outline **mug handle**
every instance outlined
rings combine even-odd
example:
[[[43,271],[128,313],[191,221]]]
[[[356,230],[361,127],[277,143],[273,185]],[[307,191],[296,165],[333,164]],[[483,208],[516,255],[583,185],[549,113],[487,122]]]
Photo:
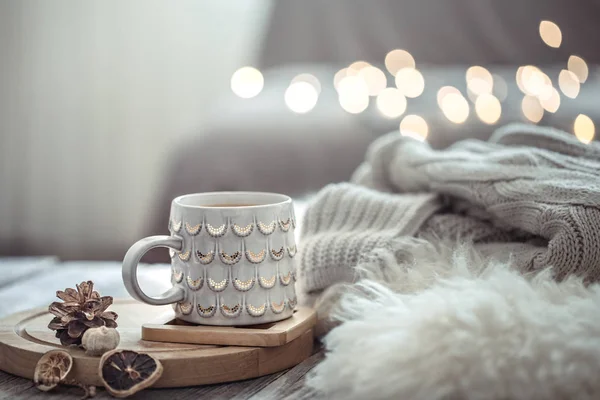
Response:
[[[159,296],[154,298],[146,295],[139,286],[137,275],[137,270],[138,264],[143,255],[151,249],[158,247],[165,247],[180,251],[183,246],[183,239],[176,236],[166,236],[161,235],[157,236],[152,236],[144,238],[132,245],[125,255],[122,266],[122,279],[127,290],[132,297],[138,300],[151,305],[166,305],[181,301],[186,297],[183,288],[175,286]]]

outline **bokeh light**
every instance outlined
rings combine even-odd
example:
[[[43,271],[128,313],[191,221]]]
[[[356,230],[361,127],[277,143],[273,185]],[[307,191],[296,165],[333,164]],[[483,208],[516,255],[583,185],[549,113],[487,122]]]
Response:
[[[544,109],[540,103],[537,97],[529,95],[525,95],[521,103],[521,108],[524,115],[528,120],[534,123],[538,123],[543,117],[544,113]]]
[[[396,88],[386,88],[381,91],[377,97],[376,101],[376,105],[381,114],[388,118],[396,118],[400,116],[404,113],[406,109],[407,103],[405,96]]]
[[[466,80],[468,89],[477,96],[486,93],[492,93],[493,85],[493,79],[492,75],[486,68],[479,66],[473,66],[467,69],[466,76]]]
[[[500,75],[494,74],[493,75],[493,94],[502,102],[507,99],[508,91],[508,87],[506,82],[504,78],[503,79]]]
[[[401,68],[397,73],[395,78],[395,82],[396,86],[404,96],[411,98],[415,98],[419,96],[423,93],[425,83],[423,76],[419,71],[413,68]]]
[[[356,61],[349,65],[347,69],[347,76],[357,76],[363,69],[368,67],[372,65],[371,64],[365,61]]]
[[[315,76],[311,74],[307,73],[303,73],[296,76],[292,79],[291,84],[293,84],[297,82],[304,82],[308,83],[314,87],[319,95],[321,92],[321,84],[318,78]]]
[[[515,79],[519,89],[522,93],[527,94],[525,87],[523,85],[523,72],[525,68],[525,66],[519,66],[517,70]]]
[[[342,68],[334,75],[334,79],[333,81],[335,90],[338,91],[339,91],[339,84],[343,78],[345,78],[347,75],[347,68]]]
[[[492,124],[496,123],[499,119],[502,111],[500,101],[494,96],[490,94],[481,94],[477,99],[475,103],[475,110],[477,114],[481,121],[487,124]]]
[[[359,72],[358,76],[364,80],[368,88],[369,94],[371,96],[377,96],[382,90],[386,88],[387,84],[387,79],[383,71],[376,67],[372,66],[367,66]]]
[[[369,101],[369,95],[368,88],[364,80],[357,76],[347,76],[342,78],[338,86],[339,102],[342,108],[349,113],[356,114],[360,113],[368,107]]]
[[[439,107],[442,108],[443,99],[448,95],[454,93],[462,96],[460,91],[455,87],[451,86],[443,86],[438,90],[437,95],[437,102]]]
[[[540,36],[545,44],[553,48],[556,48],[560,47],[562,40],[562,34],[560,29],[557,24],[551,21],[544,20],[540,22],[539,28],[539,32]]]
[[[296,82],[292,82],[285,92],[284,97],[284,101],[288,108],[294,112],[301,114],[306,113],[313,109],[317,102],[319,94],[316,88],[311,84],[305,81],[298,81]]]
[[[468,117],[469,113],[469,105],[467,101],[460,93],[453,92],[447,94],[442,97],[440,107],[446,118],[452,122],[457,124],[464,123]]]
[[[544,79],[542,74],[540,70],[536,67],[528,65],[523,68],[521,76],[522,83],[526,93],[532,95],[537,96],[543,87]]]
[[[553,87],[552,83],[549,78],[548,78],[547,82],[542,86],[539,92],[537,97],[542,101],[545,101],[551,98],[555,94],[554,92],[558,93],[554,87]]]
[[[555,113],[559,109],[560,105],[560,95],[557,90],[552,86],[549,95],[539,96],[539,102],[542,107],[547,111],[551,113]]]
[[[569,56],[568,65],[568,70],[576,75],[580,83],[584,83],[588,77],[589,71],[587,63],[580,57],[575,55]]]
[[[427,138],[429,129],[427,123],[421,116],[411,114],[405,116],[402,120],[399,127],[400,131],[403,136],[407,136],[415,139],[420,141],[424,141]]]
[[[559,87],[563,94],[568,97],[573,99],[577,97],[579,93],[580,89],[580,83],[577,76],[572,72],[568,70],[561,70],[558,81],[559,83]]]
[[[590,143],[593,139],[595,135],[595,127],[594,123],[591,118],[584,114],[579,114],[576,118],[574,122],[574,133],[578,140],[586,144]]]
[[[545,96],[549,95],[549,91],[552,86],[552,83],[549,77],[537,67],[530,65],[519,68],[517,75],[517,83],[522,91],[526,94],[537,96],[543,95]]]
[[[395,76],[398,71],[403,68],[415,68],[416,65],[413,57],[408,51],[401,49],[396,49],[391,51],[386,55],[385,60],[385,65],[387,69],[391,75]]]
[[[257,96],[262,91],[264,84],[264,79],[262,73],[254,67],[246,66],[235,71],[231,78],[231,82],[230,82],[232,91],[238,96],[242,98],[251,98]]]

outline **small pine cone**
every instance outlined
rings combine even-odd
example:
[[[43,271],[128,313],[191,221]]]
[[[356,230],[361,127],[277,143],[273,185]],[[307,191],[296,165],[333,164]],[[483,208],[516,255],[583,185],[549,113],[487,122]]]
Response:
[[[89,328],[104,326],[111,328],[116,328],[117,324],[116,320],[118,316],[115,312],[105,310],[113,303],[113,298],[110,296],[101,297],[98,292],[93,291],[93,281],[87,281],[76,285],[77,289],[68,288],[63,291],[57,291],[57,297],[64,302],[53,302],[49,307],[49,311],[55,316],[48,325],[49,329],[56,330],[56,337],[60,339],[62,345],[80,345],[83,333]]]

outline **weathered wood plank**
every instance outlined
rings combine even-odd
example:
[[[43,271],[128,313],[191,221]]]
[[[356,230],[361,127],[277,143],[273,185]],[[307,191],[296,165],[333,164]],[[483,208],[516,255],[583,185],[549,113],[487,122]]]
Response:
[[[314,393],[303,387],[304,375],[322,359],[322,355],[317,353],[303,363],[290,370],[277,373],[254,379],[224,384],[218,384],[176,389],[151,389],[143,392],[143,399],[170,400],[192,400],[200,398],[212,398],[238,400],[251,398],[255,399],[296,398],[314,398]],[[82,389],[74,387],[66,387],[62,386],[50,392],[41,392],[35,388],[32,381],[0,372],[0,399],[78,399],[83,393]],[[112,397],[102,388],[98,388],[96,399],[109,399]]]
[[[243,381],[221,384],[208,385],[196,387],[173,389],[158,389],[148,390],[144,392],[144,397],[149,399],[162,400],[193,400],[201,398],[214,399],[247,399],[265,387],[285,373],[285,371],[257,378]]]
[[[303,387],[305,375],[321,361],[324,357],[324,350],[321,350],[303,362],[292,368],[263,389],[250,398],[253,400],[276,399],[278,400],[287,397],[294,397]]]
[[[5,373],[0,370],[0,399],[13,399],[18,398],[21,393],[33,387],[33,382],[28,380]]]
[[[200,398],[239,399],[246,399],[252,396],[284,374],[286,372],[281,372],[254,379],[224,384],[218,384],[176,389],[149,389],[138,395],[145,399],[160,400],[194,400]],[[34,386],[32,381],[0,372],[0,399],[76,399],[82,396],[83,390],[79,388],[62,386],[55,389],[50,392],[41,392]],[[113,398],[102,388],[97,388],[97,394],[95,399],[108,399]]]
[[[33,387],[21,393],[17,396],[12,398],[20,400],[57,400],[62,399],[71,400],[80,399],[84,393],[83,389],[78,387],[60,386],[48,392],[40,392],[37,388]],[[94,399],[109,399],[113,398],[103,389],[99,389]]]

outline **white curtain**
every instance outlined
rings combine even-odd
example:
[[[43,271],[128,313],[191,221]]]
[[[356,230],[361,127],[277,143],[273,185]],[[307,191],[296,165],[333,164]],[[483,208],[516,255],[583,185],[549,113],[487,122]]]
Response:
[[[221,91],[228,90],[231,73],[240,66],[254,63],[270,8],[270,2],[255,0],[230,2],[121,0],[69,1],[20,0],[0,3],[0,254],[46,253],[71,258],[118,258],[115,250],[136,239],[145,223],[161,179],[166,158],[178,156],[170,152],[173,142],[200,129],[212,102]]]

